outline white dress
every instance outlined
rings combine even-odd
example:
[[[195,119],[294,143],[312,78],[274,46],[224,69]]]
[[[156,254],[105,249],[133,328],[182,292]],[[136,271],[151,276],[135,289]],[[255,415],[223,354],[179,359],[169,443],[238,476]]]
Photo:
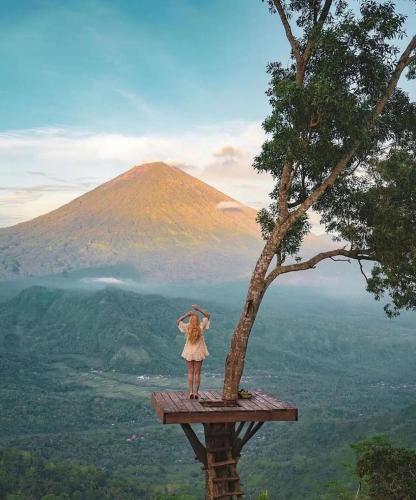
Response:
[[[195,344],[191,344],[188,339],[187,330],[189,323],[185,323],[181,320],[178,324],[179,330],[185,334],[186,338],[186,342],[183,350],[181,356],[188,361],[200,361],[210,354],[209,353],[205,341],[204,336],[205,330],[209,329],[210,324],[210,320],[205,316],[200,323],[201,331],[201,335],[199,339]]]

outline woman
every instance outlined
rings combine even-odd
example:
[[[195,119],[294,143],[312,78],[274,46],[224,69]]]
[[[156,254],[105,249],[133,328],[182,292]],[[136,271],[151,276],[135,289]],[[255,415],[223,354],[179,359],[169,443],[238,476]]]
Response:
[[[187,361],[189,397],[197,399],[199,398],[198,392],[200,384],[200,378],[202,362],[209,353],[204,338],[204,332],[210,327],[210,313],[202,309],[196,304],[192,304],[192,307],[203,314],[204,317],[201,322],[198,315],[195,311],[190,311],[176,320],[179,330],[184,333],[186,337],[186,342],[181,356]],[[183,320],[189,316],[190,318],[189,322],[184,324]]]

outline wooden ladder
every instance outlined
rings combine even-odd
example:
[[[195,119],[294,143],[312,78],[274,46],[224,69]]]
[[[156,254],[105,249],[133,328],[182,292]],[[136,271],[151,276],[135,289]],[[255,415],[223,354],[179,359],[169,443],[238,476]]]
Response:
[[[237,462],[232,453],[232,436],[230,424],[223,424],[225,429],[221,432],[206,433],[206,445],[207,467],[210,480],[209,490],[212,494],[212,499],[234,500],[243,496],[240,482],[236,467]],[[220,446],[216,445],[220,439]],[[218,432],[218,424],[216,424],[217,430]]]

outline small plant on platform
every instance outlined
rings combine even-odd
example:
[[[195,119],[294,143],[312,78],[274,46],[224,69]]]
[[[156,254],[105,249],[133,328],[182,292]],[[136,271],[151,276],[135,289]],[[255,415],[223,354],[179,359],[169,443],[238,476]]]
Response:
[[[238,392],[238,397],[242,399],[251,399],[252,397],[252,393],[248,391],[243,388],[240,388]]]

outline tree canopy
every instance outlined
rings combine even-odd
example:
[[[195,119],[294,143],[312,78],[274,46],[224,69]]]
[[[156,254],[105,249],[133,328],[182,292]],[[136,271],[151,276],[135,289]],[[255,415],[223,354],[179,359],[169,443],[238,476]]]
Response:
[[[416,103],[396,84],[404,71],[408,79],[416,78],[416,36],[409,40],[401,55],[397,44],[405,37],[404,27],[406,16],[398,12],[393,2],[360,1],[356,10],[347,1],[268,0],[270,13],[279,15],[291,47],[291,63],[285,67],[281,62],[271,62],[266,69],[272,78],[267,92],[272,110],[262,124],[268,137],[254,163],[254,168],[260,172],[269,172],[275,181],[270,207],[257,213],[264,237],[270,241],[275,234],[277,266],[265,279],[268,285],[280,274],[314,267],[321,260],[337,255],[374,262],[370,276],[361,269],[367,281],[367,289],[378,300],[387,292],[392,300],[383,307],[390,317],[399,314],[400,309],[416,309]],[[341,243],[339,251],[324,252],[309,261],[283,266],[288,257],[297,255],[305,236],[310,230],[308,211],[311,207],[318,213],[326,231]],[[290,25],[296,25],[297,37]]]
[[[376,500],[389,500],[394,498],[401,499],[412,499],[416,490],[416,451],[412,449],[408,448],[393,446],[391,442],[383,436],[374,436],[371,438],[365,439],[352,446],[357,454],[356,472],[359,478],[363,481],[368,494],[368,498]]]

